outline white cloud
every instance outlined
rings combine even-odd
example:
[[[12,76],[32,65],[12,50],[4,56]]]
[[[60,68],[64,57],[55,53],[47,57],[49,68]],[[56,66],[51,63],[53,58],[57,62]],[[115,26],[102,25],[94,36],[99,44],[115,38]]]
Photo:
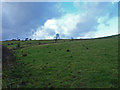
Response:
[[[103,22],[102,24],[103,19],[103,17],[101,21],[99,18],[99,23],[100,23],[97,28],[97,32],[95,32],[95,34],[94,38],[107,36],[114,35],[118,34],[118,19],[119,18],[115,17],[106,22],[107,24],[106,26]]]
[[[78,13],[77,15],[73,14],[67,14],[65,15],[60,18],[52,19],[48,19],[43,26],[38,27],[36,31],[33,35],[32,38],[39,39],[53,39],[56,33],[58,33],[61,35],[59,36],[64,36],[65,35],[64,39],[66,37],[71,37],[72,33],[71,32],[76,29],[78,23],[82,22],[82,19],[80,15]]]

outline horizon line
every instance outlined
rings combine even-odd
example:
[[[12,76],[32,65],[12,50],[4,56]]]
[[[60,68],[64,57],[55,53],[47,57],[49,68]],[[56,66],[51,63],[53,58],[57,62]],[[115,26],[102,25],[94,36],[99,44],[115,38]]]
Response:
[[[73,38],[73,40],[78,39],[95,39],[108,37],[113,36],[119,36],[120,34],[120,33],[118,34],[107,36],[102,37],[90,38],[81,38],[83,37],[79,38]],[[55,40],[53,39],[31,39],[33,40]],[[0,41],[0,42],[5,41],[10,41],[14,40],[19,41],[16,39],[11,39],[9,40],[4,40]],[[62,39],[58,39],[61,40],[66,39],[64,38],[60,38]],[[21,42],[22,40],[25,41],[25,39],[20,39]],[[70,38],[65,38],[68,39],[72,39]],[[28,38],[30,39],[32,38]],[[27,40],[29,41],[31,40]]]

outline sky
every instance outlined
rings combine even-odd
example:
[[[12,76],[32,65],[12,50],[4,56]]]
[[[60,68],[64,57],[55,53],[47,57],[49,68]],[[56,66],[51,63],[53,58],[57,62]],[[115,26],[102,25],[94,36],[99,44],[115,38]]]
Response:
[[[118,34],[118,3],[116,2],[3,2],[2,5],[2,40],[8,40],[20,38],[21,39],[29,38],[38,40],[41,39],[54,39],[57,33],[59,34],[61,39],[69,39],[72,37],[77,39],[84,38],[94,38],[107,36],[114,35]]]

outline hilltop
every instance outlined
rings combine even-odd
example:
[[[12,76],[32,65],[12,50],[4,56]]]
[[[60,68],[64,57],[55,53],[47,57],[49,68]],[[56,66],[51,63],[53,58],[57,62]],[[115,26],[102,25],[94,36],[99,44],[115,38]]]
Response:
[[[12,50],[13,53],[16,58],[15,59],[16,62],[12,68],[13,69],[6,68],[4,69],[3,74],[3,88],[55,88],[114,88],[118,87],[118,35],[114,36],[103,38],[84,40],[72,40],[74,41],[67,39],[63,40],[59,40],[55,44],[55,40],[41,40],[21,41],[4,41],[3,44],[5,46],[10,50]]]

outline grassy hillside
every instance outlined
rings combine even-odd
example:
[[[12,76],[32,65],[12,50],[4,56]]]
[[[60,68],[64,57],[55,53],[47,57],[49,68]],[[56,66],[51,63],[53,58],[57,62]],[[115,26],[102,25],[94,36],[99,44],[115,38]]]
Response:
[[[7,46],[9,49],[13,50],[14,54],[16,57],[16,63],[15,63],[13,68],[5,68],[3,71],[3,88],[11,88],[9,87],[16,88],[114,88],[118,87],[118,40],[118,36],[113,36],[115,37],[103,39],[83,40],[76,40],[72,41],[68,40],[61,40],[56,43],[55,44],[53,40],[48,40],[36,41],[38,40],[32,41],[11,41],[3,42],[3,45]],[[20,48],[14,48],[16,47],[19,42],[20,44]]]

